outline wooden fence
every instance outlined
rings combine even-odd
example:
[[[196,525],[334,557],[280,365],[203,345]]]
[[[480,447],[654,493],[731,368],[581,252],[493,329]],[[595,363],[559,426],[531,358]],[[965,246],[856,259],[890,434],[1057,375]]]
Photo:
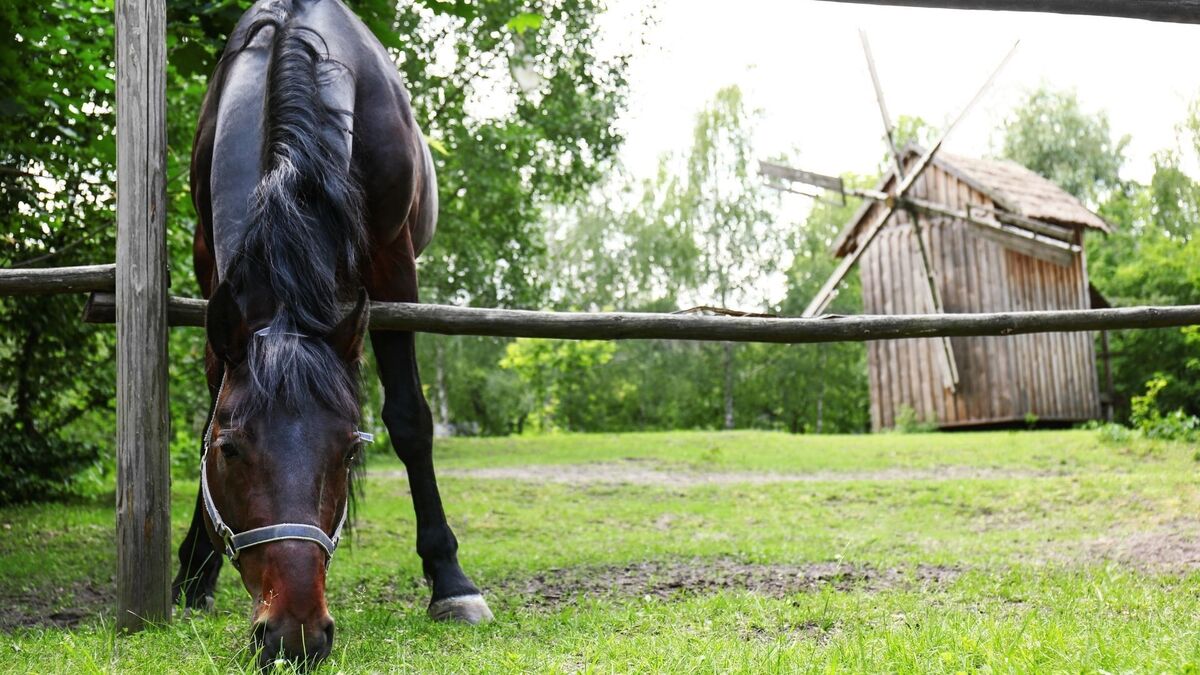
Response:
[[[782,318],[743,316],[711,316],[678,313],[578,312],[568,313],[407,303],[371,302],[369,328],[443,334],[583,340],[654,339],[792,344],[970,336],[1003,336],[1036,333],[1141,329],[1200,325],[1200,305],[1184,306],[960,314],[823,316],[816,318]],[[168,304],[168,322],[173,326],[203,326],[206,300],[172,297]],[[94,293],[85,308],[84,321],[111,324],[115,319],[116,298],[110,293]]]
[[[115,5],[117,89],[117,264],[43,270],[0,270],[0,295],[94,292],[87,310],[90,319],[117,322],[117,629],[129,632],[170,619],[170,489],[167,405],[167,325],[201,325],[204,305],[201,299],[168,298],[165,231],[166,101],[165,0],[117,0]],[[373,302],[371,322],[374,328],[415,330],[441,333],[581,339],[661,338],[695,340],[789,342],[839,341],[1159,327],[1200,324],[1200,307],[1150,307],[1062,312],[1027,312],[979,315],[875,316],[800,319],[688,316],[668,314],[565,314]],[[1200,0],[831,0],[917,6],[1080,13],[1200,24]]]

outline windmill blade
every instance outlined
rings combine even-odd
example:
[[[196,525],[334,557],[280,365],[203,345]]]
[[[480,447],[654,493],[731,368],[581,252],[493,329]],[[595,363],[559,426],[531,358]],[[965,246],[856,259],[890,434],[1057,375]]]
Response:
[[[899,206],[904,200],[907,193],[931,162],[949,135],[970,110],[983,96],[1012,57],[1020,43],[1017,41],[982,86],[952,122],[944,129],[931,147],[926,150],[903,177],[883,213],[883,217],[876,220],[864,235],[855,251],[845,257],[806,309],[803,316],[807,318],[817,315],[827,307],[837,287]]]
[[[765,178],[766,187],[779,191],[800,195],[831,204],[837,204],[823,198],[822,194],[792,187],[787,183],[800,183],[838,193],[841,198],[840,205],[845,205],[847,196],[887,203],[892,197],[883,191],[846,186],[842,178],[796,169],[766,161],[759,161],[759,174]]]
[[[926,299],[933,313],[938,314],[944,314],[944,308],[937,287],[935,275],[930,259],[929,252],[924,240],[924,229],[921,224],[919,215],[916,209],[909,209],[913,224],[913,230],[926,283]],[[959,375],[956,361],[949,338],[944,336],[939,339],[940,362],[942,366],[944,388],[952,392],[956,391],[959,381]]]
[[[796,169],[771,162],[759,160],[759,174],[768,178],[801,183],[837,192],[845,192],[844,182],[842,178]]]
[[[894,128],[887,108],[868,37],[865,31],[860,29],[859,33],[881,116],[889,149],[899,176],[903,178],[904,172],[901,160],[894,136]]]
[[[942,146],[947,138],[967,114],[984,95],[1013,56],[1021,42],[1017,41],[1008,52],[974,96],[945,129],[913,166],[908,175],[904,177],[896,194],[897,198],[903,198]]]
[[[871,242],[886,223],[898,209],[898,205],[894,202],[883,207],[882,215],[878,216],[865,235],[862,243],[851,253],[845,257],[834,271],[802,314],[802,318],[811,318],[823,312],[834,297],[837,287],[856,263]]]

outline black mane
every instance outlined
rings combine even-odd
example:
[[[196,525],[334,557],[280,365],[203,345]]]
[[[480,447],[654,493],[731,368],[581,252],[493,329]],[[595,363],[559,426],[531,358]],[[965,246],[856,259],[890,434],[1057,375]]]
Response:
[[[345,118],[353,113],[330,108],[322,99],[320,89],[322,67],[342,67],[326,58],[324,40],[312,30],[294,24],[290,3],[277,3],[272,13],[252,24],[242,45],[243,50],[263,28],[274,28],[266,84],[266,107],[261,178],[255,190],[246,235],[229,268],[229,280],[237,294],[265,286],[277,308],[265,335],[253,337],[247,357],[254,387],[245,405],[259,410],[283,404],[297,410],[315,399],[336,412],[358,420],[359,410],[357,363],[345,364],[323,338],[341,320],[340,290],[358,286],[356,274],[366,239],[360,186],[349,170],[351,148],[344,142]]]

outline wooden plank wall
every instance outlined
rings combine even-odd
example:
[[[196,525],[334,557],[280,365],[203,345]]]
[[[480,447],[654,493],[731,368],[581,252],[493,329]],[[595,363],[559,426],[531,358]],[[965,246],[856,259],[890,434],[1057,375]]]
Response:
[[[911,408],[919,419],[949,427],[1022,422],[1031,414],[1044,421],[1076,421],[1097,418],[1100,412],[1093,340],[1089,333],[953,338],[952,345],[960,374],[960,384],[955,393],[943,388],[938,340],[915,339],[868,343],[868,356],[872,425],[875,430],[893,427],[902,408]],[[962,221],[921,217],[921,225],[947,313],[1087,308],[1088,302],[1082,257],[1077,256],[1072,265],[1066,267],[1010,250],[994,240],[977,235],[976,227]],[[874,314],[931,313],[921,285],[925,283],[909,214],[897,214],[862,257],[860,264],[865,311]],[[958,209],[970,203],[992,208],[991,199],[933,166],[915,185],[914,195]]]

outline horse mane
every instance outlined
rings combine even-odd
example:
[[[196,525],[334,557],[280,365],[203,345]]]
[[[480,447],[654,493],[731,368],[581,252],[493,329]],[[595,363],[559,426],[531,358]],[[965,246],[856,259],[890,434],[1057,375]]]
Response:
[[[282,404],[297,410],[315,398],[335,412],[359,419],[358,363],[345,364],[324,338],[341,319],[340,289],[357,287],[356,273],[366,240],[360,185],[349,169],[351,148],[341,141],[346,118],[354,113],[332,108],[321,98],[321,70],[328,65],[343,67],[329,60],[324,39],[313,30],[294,24],[291,2],[272,3],[265,15],[250,25],[240,49],[245,49],[262,29],[274,27],[267,72],[261,177],[253,195],[247,232],[229,267],[229,280],[236,292],[266,284],[277,308],[265,335],[252,338],[247,360],[253,383],[244,407],[259,410]]]

